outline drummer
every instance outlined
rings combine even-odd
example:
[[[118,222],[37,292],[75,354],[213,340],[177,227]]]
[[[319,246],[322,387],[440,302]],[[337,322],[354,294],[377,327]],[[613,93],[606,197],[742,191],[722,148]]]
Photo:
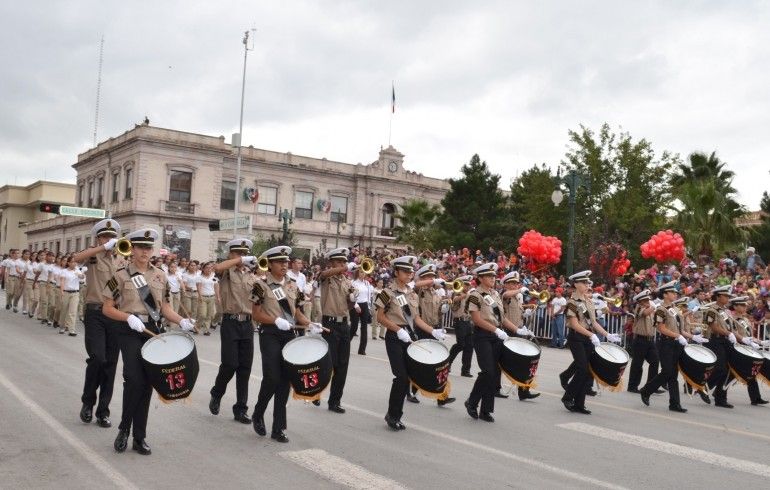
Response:
[[[730,304],[733,310],[733,316],[731,320],[734,327],[734,332],[738,341],[755,349],[759,349],[760,346],[752,336],[752,330],[751,321],[747,314],[747,309],[749,300],[749,296],[741,296],[730,299]],[[752,405],[764,405],[770,403],[766,400],[762,399],[757,379],[755,378],[747,382],[747,386],[750,399]]]
[[[702,336],[695,337],[685,329],[684,319],[674,303],[678,295],[677,291],[678,281],[671,281],[662,285],[658,289],[658,296],[663,302],[655,308],[654,321],[661,338],[659,345],[659,353],[661,364],[661,372],[640,389],[640,395],[643,403],[648,406],[651,394],[657,391],[661,386],[666,385],[669,393],[669,410],[680,413],[684,413],[688,411],[681,407],[678,388],[678,363],[684,347],[688,344],[688,338],[701,344],[703,340]]]
[[[524,326],[523,318],[522,303],[522,297],[518,271],[512,271],[503,277],[501,281],[505,289],[502,295],[505,316],[517,329],[516,336],[525,337],[530,336],[531,332]],[[518,398],[522,401],[539,397],[541,393],[531,393],[529,389],[518,386]],[[498,381],[498,393],[500,390],[499,382],[500,378],[499,374],[495,376]],[[498,374],[500,369],[498,364]]]
[[[456,342],[450,349],[449,361],[450,369],[454,359],[458,354],[462,353],[461,360],[461,376],[466,377],[474,377],[470,372],[473,352],[473,338],[471,329],[470,318],[468,311],[467,299],[472,279],[472,275],[465,275],[456,279],[462,283],[463,287],[462,291],[453,295],[452,300],[453,324],[456,338]]]
[[[715,406],[725,408],[734,408],[727,401],[727,393],[725,387],[728,374],[727,354],[731,345],[736,343],[737,339],[728,320],[730,315],[727,309],[731,296],[731,286],[725,285],[713,289],[711,297],[716,304],[704,311],[703,316],[703,321],[707,325],[706,336],[709,340],[706,345],[717,357],[716,364],[712,373],[708,380],[709,387],[714,389]]]
[[[409,390],[409,380],[406,364],[408,344],[416,339],[416,328],[422,330],[438,340],[444,340],[446,336],[442,329],[434,329],[418,316],[419,298],[409,285],[414,273],[414,264],[418,262],[415,256],[401,256],[392,261],[394,281],[382,290],[375,300],[378,322],[387,328],[385,340],[391,370],[394,376],[390,392],[388,410],[384,420],[392,430],[402,430],[406,428],[402,421],[404,400]]]
[[[568,301],[566,312],[566,320],[569,331],[567,338],[567,342],[573,357],[576,373],[570,380],[562,400],[565,407],[570,411],[589,415],[591,411],[585,408],[585,397],[592,384],[592,380],[589,368],[589,359],[595,347],[601,345],[597,333],[606,337],[610,342],[619,343],[621,338],[616,334],[609,334],[596,320],[593,304],[587,293],[589,287],[591,271],[587,270],[572,274],[569,278],[575,290]]]
[[[265,251],[261,256],[268,259],[268,269],[264,279],[256,279],[253,285],[251,298],[252,304],[252,318],[259,323],[259,341],[262,364],[262,382],[252,417],[253,426],[256,433],[261,436],[266,435],[264,413],[271,398],[275,397],[273,404],[273,418],[271,438],[282,443],[290,442],[284,431],[287,427],[286,408],[290,386],[289,376],[282,354],[283,347],[297,335],[293,329],[299,326],[311,325],[298,306],[299,300],[296,283],[286,276],[291,248],[287,246],[277,246]],[[310,333],[321,333],[320,326],[314,323],[310,329]]]
[[[694,327],[692,320],[694,318],[693,311],[689,309],[691,300],[688,296],[683,296],[673,302],[674,306],[678,308],[683,321],[684,331],[691,334],[691,340],[700,345],[708,341],[702,334],[703,330],[699,327]],[[704,389],[696,391],[704,403],[708,404],[712,403],[710,397]],[[684,389],[684,393],[691,394],[692,392],[692,388],[686,380],[683,385]]]
[[[133,261],[124,268],[118,269],[109,281],[103,291],[103,315],[116,322],[114,326],[123,362],[123,375],[124,379],[122,415],[118,433],[113,448],[118,452],[124,452],[127,447],[129,434],[133,426],[133,440],[132,449],[143,455],[151,455],[151,449],[145,440],[147,420],[152,390],[142,365],[141,348],[152,333],[160,333],[160,319],[158,313],[172,323],[179,324],[183,330],[188,331],[194,329],[190,319],[183,318],[175,312],[168,301],[166,276],[163,270],[149,264],[155,242],[159,236],[157,231],[149,228],[136,231],[125,237],[131,242]],[[147,293],[146,300],[141,299]]]
[[[652,294],[648,288],[633,296],[634,308],[634,320],[632,330],[633,334],[632,357],[627,391],[639,394],[639,385],[642,377],[643,365],[645,361],[648,363],[647,384],[658,374],[659,360],[658,351],[655,344],[655,325],[653,316],[655,309],[651,302]]]

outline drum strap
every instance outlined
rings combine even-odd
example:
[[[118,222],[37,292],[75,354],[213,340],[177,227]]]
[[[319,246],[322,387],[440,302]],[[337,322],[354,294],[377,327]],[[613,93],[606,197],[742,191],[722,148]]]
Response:
[[[497,320],[499,326],[503,325],[502,324],[502,318],[500,310],[497,304],[495,303],[493,307],[493,311]],[[480,292],[480,293],[484,299],[485,299],[490,296],[489,294],[484,292]]]
[[[288,300],[286,297],[280,284],[269,284],[275,298],[278,302],[281,307],[284,319],[291,323],[293,325],[297,324],[290,307]]]
[[[410,332],[410,337],[415,338],[414,320],[412,316],[411,308],[406,300],[406,296],[403,294],[399,294],[396,298],[396,303],[400,306],[403,316],[407,323],[409,334]]]
[[[158,325],[160,321],[160,312],[151,293],[150,289],[142,273],[137,271],[129,276],[138,293],[141,300],[151,319]]]

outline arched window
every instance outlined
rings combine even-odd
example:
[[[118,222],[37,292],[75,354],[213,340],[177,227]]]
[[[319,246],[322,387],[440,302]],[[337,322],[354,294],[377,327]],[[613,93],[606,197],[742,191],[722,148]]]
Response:
[[[388,236],[392,234],[392,230],[395,225],[395,218],[396,208],[393,204],[389,203],[385,203],[382,208],[382,226],[381,224],[382,231],[381,235]]]

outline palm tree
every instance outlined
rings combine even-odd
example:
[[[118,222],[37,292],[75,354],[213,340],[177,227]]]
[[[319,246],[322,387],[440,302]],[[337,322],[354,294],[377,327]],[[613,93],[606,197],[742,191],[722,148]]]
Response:
[[[393,228],[397,242],[412,245],[415,249],[422,250],[432,247],[434,227],[437,217],[441,214],[441,210],[440,206],[418,199],[406,201],[401,207],[401,211],[394,215],[399,224]]]

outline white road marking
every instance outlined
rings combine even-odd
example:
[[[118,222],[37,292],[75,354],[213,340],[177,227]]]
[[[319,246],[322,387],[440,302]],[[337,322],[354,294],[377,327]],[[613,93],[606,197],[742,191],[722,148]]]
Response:
[[[52,416],[27,396],[15,385],[0,372],[0,383],[12,394],[32,413],[42,420],[49,428],[63,439],[68,444],[79,453],[94,467],[110,480],[116,487],[124,489],[136,489],[138,488],[116,469],[111,466],[108,462],[79,439],[70,431]]]
[[[685,458],[698,462],[767,478],[770,477],[770,466],[726,456],[711,452],[639,436],[583,423],[567,423],[556,425],[558,427],[606,439]]]
[[[320,449],[308,449],[306,450],[280,452],[279,455],[317,474],[334,483],[354,489],[362,490],[387,489],[397,490],[406,488],[395,481],[375,473],[371,472],[360,466]]]

